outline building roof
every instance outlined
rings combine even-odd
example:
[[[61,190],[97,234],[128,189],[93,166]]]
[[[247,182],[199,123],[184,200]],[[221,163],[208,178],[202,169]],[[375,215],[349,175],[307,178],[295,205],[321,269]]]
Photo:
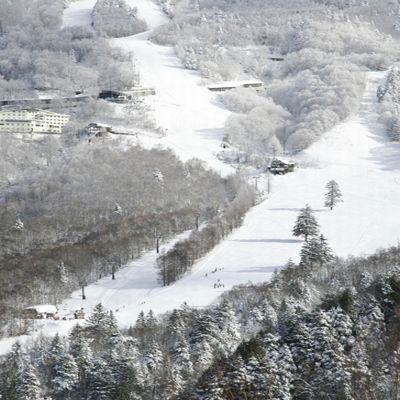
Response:
[[[35,310],[36,312],[41,314],[42,313],[54,314],[58,311],[56,306],[52,305],[38,305],[34,306],[26,308],[26,310]]]
[[[208,86],[209,89],[230,88],[235,88],[247,85],[263,85],[263,82],[259,80],[240,80],[238,81],[226,81],[214,84]]]
[[[25,109],[7,110],[2,110],[1,109],[0,114],[4,113],[17,112],[22,112],[43,113],[49,115],[56,115],[68,117],[70,116],[67,114],[63,114],[50,111],[36,108],[31,108],[33,109]]]

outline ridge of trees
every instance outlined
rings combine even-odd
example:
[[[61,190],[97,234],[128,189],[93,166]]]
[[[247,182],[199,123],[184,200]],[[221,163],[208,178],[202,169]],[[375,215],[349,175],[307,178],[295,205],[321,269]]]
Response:
[[[133,85],[135,77],[129,54],[125,54],[117,48],[111,48],[105,39],[100,38],[93,29],[82,27],[62,27],[63,0],[18,0],[13,2],[1,1],[0,8],[1,32],[0,37],[0,99],[10,99],[37,98],[37,90],[55,90],[60,93],[72,95],[77,91],[89,93],[98,93],[100,89],[109,89],[120,90]]]
[[[378,30],[373,17],[375,10],[384,19],[384,7],[375,2],[366,5],[361,2],[331,2],[313,1],[291,2],[276,1],[267,3],[258,1],[236,2],[219,1],[215,2],[201,1],[192,3],[183,1],[162,1],[163,6],[171,11],[172,23],[159,29],[154,39],[160,43],[174,45],[177,53],[186,68],[198,70],[208,82],[213,81],[242,79],[257,77],[265,82],[265,90],[257,93],[250,90],[236,89],[220,96],[222,103],[236,113],[227,122],[225,129],[226,139],[243,160],[258,165],[272,154],[293,153],[303,150],[318,139],[322,134],[353,113],[357,111],[365,85],[365,69],[376,70],[387,68],[396,58],[395,41],[383,31]],[[270,57],[276,55],[285,58],[282,62],[271,61]],[[232,158],[230,151],[226,156]],[[394,7],[385,3],[390,8]]]
[[[28,347],[16,344],[11,352],[0,361],[0,393],[10,399],[18,399],[16,393],[29,392],[34,400],[37,392],[56,399],[66,395],[63,391],[67,387],[70,400],[98,398],[105,399],[217,399],[272,398],[285,400],[311,398],[341,399],[398,398],[399,368],[398,349],[399,339],[400,276],[399,271],[400,247],[392,247],[365,258],[336,259],[324,265],[309,264],[295,265],[292,261],[269,282],[264,284],[239,286],[224,294],[219,304],[203,309],[190,309],[187,305],[156,318],[151,311],[146,315],[140,312],[136,324],[123,333],[117,327],[114,315],[99,304],[84,325],[75,327],[68,338],[42,339]],[[23,372],[30,380],[19,379]]]
[[[146,23],[138,18],[136,9],[129,7],[125,0],[97,0],[92,12],[92,27],[101,35],[109,37],[119,37],[130,36],[146,30]]]
[[[390,70],[384,82],[379,86],[377,94],[380,105],[380,120],[385,127],[391,140],[396,141],[400,141],[400,74],[399,65],[395,64]]]
[[[195,228],[197,214],[202,224],[212,220],[219,213],[229,209],[246,185],[236,177],[221,178],[218,174],[204,168],[200,161],[192,160],[186,163],[181,163],[171,151],[157,149],[145,150],[139,146],[122,149],[117,145],[92,142],[71,148],[55,156],[51,163],[51,168],[31,172],[28,176],[12,185],[3,187],[0,197],[2,222],[0,232],[2,247],[0,251],[0,284],[2,288],[0,299],[2,325],[8,324],[6,334],[16,334],[18,327],[13,325],[14,318],[23,307],[33,303],[48,303],[57,304],[70,292],[116,270],[129,261],[140,256],[145,250],[156,247],[156,239],[165,240],[184,231]]]
[[[189,271],[196,261],[209,252],[220,242],[236,228],[242,225],[243,219],[249,209],[255,205],[256,199],[254,190],[249,186],[243,185],[237,193],[235,198],[225,209],[220,211],[204,228],[193,230],[188,238],[177,243],[173,247],[165,253],[160,255],[157,260],[157,264],[159,269],[159,279],[163,286],[168,286],[184,276]]]

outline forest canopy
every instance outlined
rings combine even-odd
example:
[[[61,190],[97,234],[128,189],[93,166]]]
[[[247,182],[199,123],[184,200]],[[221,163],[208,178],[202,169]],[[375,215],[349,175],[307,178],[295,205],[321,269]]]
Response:
[[[95,30],[101,35],[112,37],[118,37],[129,36],[143,31],[147,28],[145,22],[139,19],[137,15],[137,10],[129,7],[124,0],[98,0],[93,9],[92,16],[93,22],[92,24]]]
[[[0,46],[0,99],[34,98],[38,96],[38,91],[46,91],[50,90],[72,95],[77,91],[91,93],[98,93],[99,89],[121,89],[132,86],[134,82],[133,66],[130,60],[130,56],[115,48],[110,47],[106,40],[99,38],[94,30],[83,27],[62,27],[63,0],[18,0],[0,2],[0,19],[1,23]]]
[[[396,33],[396,29],[378,29],[372,14],[383,15],[388,10],[392,10],[390,15],[395,25],[397,10],[387,2],[383,5],[377,2],[349,1],[318,1],[308,0],[291,2],[278,0],[265,2],[256,0],[234,2],[222,0],[216,2],[204,0],[195,2],[161,0],[161,4],[171,14],[173,23],[158,30],[155,39],[159,43],[173,45],[186,68],[198,70],[207,82],[252,78],[261,78],[265,84],[265,90],[252,95],[241,89],[221,96],[222,103],[237,114],[231,117],[225,126],[226,140],[250,163],[277,152],[295,153],[306,148],[320,138],[322,134],[357,110],[364,88],[364,71],[388,68],[398,56],[399,52],[392,37],[386,33]],[[275,118],[279,106],[281,118]],[[274,56],[281,58],[281,62],[273,61]]]

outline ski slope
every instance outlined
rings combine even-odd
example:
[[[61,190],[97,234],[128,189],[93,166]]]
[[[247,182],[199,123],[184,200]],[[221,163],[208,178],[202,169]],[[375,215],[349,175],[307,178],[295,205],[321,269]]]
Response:
[[[225,176],[233,172],[232,167],[217,159],[216,154],[221,151],[221,144],[224,134],[224,124],[230,112],[218,105],[216,95],[201,85],[201,77],[195,72],[184,69],[179,59],[175,56],[173,48],[158,45],[149,41],[150,31],[142,34],[125,38],[119,38],[112,41],[114,45],[134,54],[134,62],[139,71],[142,86],[156,88],[156,96],[146,99],[153,111],[156,122],[166,133],[165,137],[157,142],[168,148],[172,148],[179,157],[184,161],[194,158],[198,158]],[[150,20],[154,22],[158,20],[158,14],[152,16]],[[151,144],[156,144],[152,140]]]
[[[145,276],[139,277],[133,267],[120,272],[124,282],[123,291],[111,298],[93,286],[95,301],[118,311],[117,316],[121,324],[130,324],[139,311],[152,309],[158,313],[180,306],[184,301],[193,306],[204,306],[215,300],[221,292],[241,283],[267,281],[274,270],[282,267],[291,258],[297,261],[302,242],[290,234],[298,211],[308,202],[315,211],[322,230],[337,255],[341,256],[367,254],[380,247],[397,244],[400,235],[396,228],[400,223],[398,207],[400,200],[400,161],[396,161],[400,145],[387,142],[383,128],[378,124],[376,90],[385,73],[367,73],[367,85],[359,113],[328,132],[322,139],[300,155],[296,161],[302,166],[294,173],[278,177],[271,177],[272,192],[268,199],[251,210],[246,217],[243,226],[196,264],[191,274],[168,288],[154,287]],[[222,135],[222,129],[229,112],[216,106],[214,94],[201,86],[201,79],[197,74],[183,69],[172,48],[155,45],[148,41],[151,32],[114,40],[113,44],[133,52],[144,85],[154,86],[158,94],[152,99],[157,119],[162,127],[169,130],[163,144],[172,147],[181,158],[186,159],[195,156],[207,162],[212,168],[228,172],[229,168],[215,158]],[[129,0],[129,5],[137,7],[140,16],[153,29],[169,21],[151,0]],[[325,184],[334,178],[341,186],[345,201],[332,211],[323,208]],[[141,281],[146,283],[147,293],[138,287]],[[265,176],[260,188],[266,192]],[[79,299],[78,291],[73,297]]]
[[[337,255],[342,256],[368,254],[380,247],[397,244],[399,240],[400,213],[398,207],[400,203],[400,160],[397,156],[400,150],[400,145],[387,142],[383,128],[378,124],[376,89],[385,74],[372,72],[367,75],[368,82],[359,114],[332,129],[321,140],[299,156],[297,160],[301,166],[294,174],[271,178],[272,193],[268,199],[252,209],[246,217],[243,226],[196,264],[191,273],[173,285],[165,288],[157,286],[154,268],[154,252],[146,255],[140,260],[117,274],[117,282],[107,278],[89,287],[90,301],[81,302],[79,292],[74,293],[73,298],[64,303],[69,309],[101,302],[107,307],[114,310],[121,325],[130,325],[141,310],[147,311],[151,309],[157,313],[165,312],[185,302],[192,306],[202,307],[211,303],[224,291],[236,285],[250,281],[254,283],[267,281],[275,269],[279,269],[291,258],[297,261],[302,242],[290,234],[299,210],[308,202],[314,210],[323,232]],[[341,185],[344,202],[332,211],[323,208],[325,184],[333,178]]]
[[[80,0],[78,1],[72,1],[64,11],[63,20],[63,26],[91,26],[91,13],[94,6],[97,0]]]
[[[157,285],[156,252],[150,252],[117,273],[114,281],[107,277],[86,288],[87,300],[81,301],[79,290],[60,305],[61,315],[69,315],[82,306],[88,311],[99,302],[113,311],[122,327],[134,323],[140,310],[162,313],[180,305],[185,302],[194,307],[203,307],[213,302],[225,290],[249,281],[254,283],[267,281],[275,269],[279,269],[291,258],[297,261],[302,242],[290,234],[298,212],[307,202],[314,209],[323,233],[338,256],[369,254],[379,248],[398,244],[400,237],[398,229],[400,225],[400,145],[388,142],[383,129],[378,122],[377,86],[384,77],[384,72],[369,72],[367,76],[367,84],[359,113],[326,133],[322,139],[297,157],[300,168],[288,175],[271,178],[271,192],[267,200],[252,209],[246,217],[243,225],[194,266],[192,272],[175,284],[165,288]],[[215,156],[222,136],[222,127],[229,113],[215,105],[215,95],[201,86],[201,77],[182,68],[172,49],[155,45],[147,40],[150,32],[135,36],[113,40],[114,44],[134,51],[144,84],[154,86],[158,93],[152,100],[159,124],[168,130],[167,137],[159,140],[166,146],[171,146],[183,160],[195,156],[207,162],[210,167],[227,173],[231,167],[222,164]],[[154,28],[168,21],[150,0],[129,0],[130,5],[137,6],[140,15]],[[72,4],[65,14],[64,24],[87,24],[91,1],[81,0]],[[341,188],[344,202],[332,211],[323,208],[325,185],[331,179],[337,180]],[[66,332],[76,321],[44,321],[36,328],[50,334],[57,332]],[[266,177],[262,178],[259,188],[266,191]],[[10,344],[10,340],[3,343],[3,350]]]

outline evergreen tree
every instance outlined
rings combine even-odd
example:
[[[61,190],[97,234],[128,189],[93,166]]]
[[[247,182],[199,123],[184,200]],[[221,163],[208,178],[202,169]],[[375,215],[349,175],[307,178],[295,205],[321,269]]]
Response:
[[[165,355],[163,362],[163,368],[160,372],[160,377],[157,379],[159,387],[159,391],[162,395],[162,398],[169,399],[174,399],[182,391],[184,383],[180,371],[173,366],[169,357]]]
[[[314,394],[319,393],[320,398],[351,400],[351,390],[350,375],[347,371],[347,365],[349,360],[344,347],[340,342],[340,336],[334,327],[336,310],[331,310],[327,312],[323,311],[316,313],[312,322],[311,331],[313,338],[313,349],[312,353],[314,369],[310,383],[312,385]]]
[[[118,338],[120,334],[118,329],[117,322],[112,312],[108,312],[100,303],[94,307],[92,314],[89,317],[84,328],[86,334],[89,339],[91,339],[91,348],[96,353],[101,353],[109,351],[112,346],[113,341],[112,338]]]
[[[177,340],[181,339],[185,334],[185,324],[182,315],[182,310],[174,309],[168,319],[168,322],[166,328],[165,341],[168,348],[173,348]]]
[[[174,347],[172,354],[173,370],[176,377],[175,379],[181,383],[190,379],[193,373],[193,365],[191,361],[189,345],[185,337],[181,336],[182,337],[178,338]]]
[[[219,347],[223,354],[224,353],[229,354],[236,348],[240,341],[239,323],[236,316],[231,304],[227,300],[223,300],[220,305],[217,306],[214,312],[214,317],[213,319],[219,331],[216,335],[219,341]]]
[[[329,262],[333,259],[332,251],[328,245],[326,240],[322,234],[318,237],[313,237],[303,244],[300,255],[302,265],[313,266],[318,263],[321,266]]]
[[[319,261],[321,266],[332,261],[334,257],[333,254],[332,250],[329,246],[325,237],[321,234],[319,238],[319,242],[320,252]]]
[[[2,398],[13,400],[17,400],[16,386],[17,388],[17,374],[23,359],[23,355],[21,343],[17,341],[12,347],[11,352],[7,356],[5,362],[2,366],[2,372],[0,384],[0,394]],[[5,364],[8,368],[3,368]]]
[[[246,364],[246,373],[248,380],[248,397],[253,398],[257,400],[261,400],[267,398],[266,394],[267,392],[267,379],[268,379],[265,354],[261,357],[251,356],[248,360]],[[239,397],[237,399],[241,398],[239,393]]]
[[[107,359],[107,363],[110,369],[112,376],[112,381],[115,388],[115,399],[120,400],[133,400],[141,398],[139,395],[141,391],[140,384],[140,376],[138,364],[136,358],[136,351],[132,351],[132,347],[127,347],[124,342],[120,342],[115,345],[111,353]]]
[[[90,346],[89,342],[84,335],[81,328],[78,324],[71,333],[70,338],[70,351],[76,362],[78,370],[78,390],[82,398],[87,397],[87,392],[89,385],[89,379],[90,373],[93,368],[93,355]]]
[[[17,372],[17,379],[16,392],[18,400],[43,400],[43,393],[41,388],[41,384],[36,374],[33,365],[27,360],[21,364]]]
[[[0,381],[0,398],[10,400],[41,400],[43,395],[40,382],[31,363],[23,352],[21,344],[17,341],[12,347],[10,354],[6,358],[5,362],[2,366],[2,373]]]
[[[57,333],[51,344],[44,362],[48,373],[47,375],[50,392],[55,399],[69,399],[78,383],[78,368],[72,356],[66,352],[66,351]]]
[[[339,202],[342,202],[341,198],[342,196],[339,186],[337,182],[333,180],[332,180],[328,182],[326,186],[327,192],[325,195],[325,207],[329,207],[331,211]]]
[[[226,381],[227,381],[227,390],[233,397],[237,397],[241,395],[244,397],[248,393],[248,389],[250,378],[248,375],[248,371],[244,362],[243,358],[239,355],[231,364],[231,372],[228,373]]]
[[[204,400],[226,400],[226,397],[224,393],[224,382],[216,373],[212,373],[207,380],[206,386],[203,390],[200,398]]]
[[[308,237],[317,235],[319,227],[318,223],[316,219],[312,214],[312,210],[309,205],[305,205],[307,206],[301,210],[296,220],[295,225],[293,229],[293,236],[304,236],[305,241],[307,241]]]
[[[280,343],[279,337],[271,334],[268,334],[264,337],[263,342],[266,352],[264,359],[264,367],[266,379],[265,391],[267,394],[266,398],[280,400],[291,400],[291,395],[290,391],[293,379],[293,372],[296,370],[290,350],[288,346]]]
[[[210,311],[206,311],[197,317],[193,324],[193,330],[191,333],[190,341],[191,351],[194,369],[197,371],[201,371],[209,367],[213,360],[213,351],[217,345],[218,329],[214,320],[214,317]]]
[[[147,351],[145,355],[145,363],[149,371],[153,372],[153,373],[161,368],[163,360],[163,356],[159,346],[157,342],[154,341],[149,344]]]
[[[111,400],[115,390],[113,383],[113,378],[111,370],[108,364],[104,360],[100,358],[93,359],[93,367],[89,379],[89,394],[87,398],[89,400]]]

